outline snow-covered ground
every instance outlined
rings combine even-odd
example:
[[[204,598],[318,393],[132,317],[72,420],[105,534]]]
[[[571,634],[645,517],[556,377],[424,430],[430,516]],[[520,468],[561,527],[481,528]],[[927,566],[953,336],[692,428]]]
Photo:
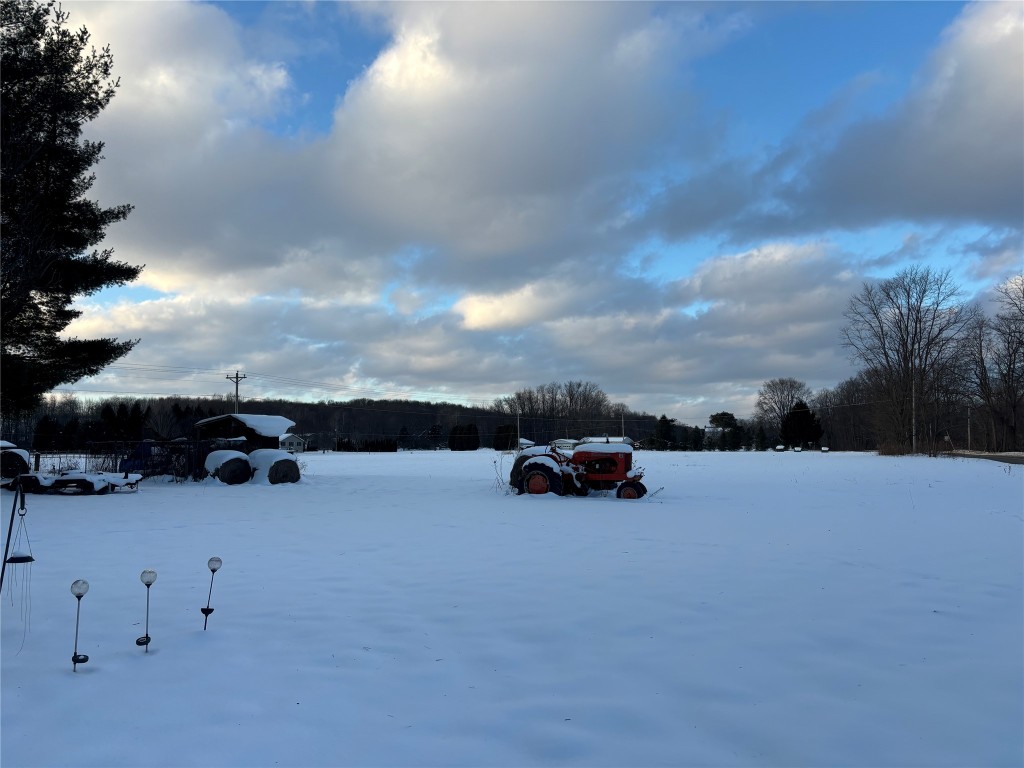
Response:
[[[498,487],[494,452],[305,455],[303,480],[296,485],[143,482],[138,492],[89,497],[30,496],[25,520],[35,564],[9,567],[2,600],[2,766],[736,766],[1020,766],[1024,760],[1024,680],[1022,619],[1024,467],[971,459],[887,458],[858,454],[637,453],[653,496],[646,499],[513,497]],[[76,604],[69,585],[82,577],[92,586],[82,601],[78,649],[90,659],[72,672]],[[152,588],[148,654],[134,642],[144,633],[146,590],[138,576],[149,567],[159,574]],[[225,561],[214,582],[208,631],[202,629],[213,555]],[[4,535],[14,496],[1,494]]]

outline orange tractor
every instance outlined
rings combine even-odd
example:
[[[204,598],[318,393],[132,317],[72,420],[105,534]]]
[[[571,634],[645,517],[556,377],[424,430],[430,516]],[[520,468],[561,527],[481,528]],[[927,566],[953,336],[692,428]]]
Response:
[[[646,495],[647,489],[641,481],[644,473],[642,468],[633,468],[632,461],[633,446],[627,439],[613,442],[610,437],[585,438],[572,448],[562,448],[555,445],[529,447],[522,450],[515,460],[510,474],[509,483],[519,494],[545,494],[586,496],[592,491],[615,491],[618,498],[638,499]]]

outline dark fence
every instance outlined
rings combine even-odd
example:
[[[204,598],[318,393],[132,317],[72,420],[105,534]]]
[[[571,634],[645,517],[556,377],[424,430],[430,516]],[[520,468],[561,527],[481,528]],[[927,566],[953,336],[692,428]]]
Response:
[[[245,445],[215,440],[188,440],[160,441],[146,440],[142,441],[118,441],[90,443],[84,451],[31,453],[31,470],[54,474],[69,470],[139,473],[144,477],[169,476],[179,480],[202,478],[205,474],[204,463],[207,455],[213,450],[230,447],[247,453]]]

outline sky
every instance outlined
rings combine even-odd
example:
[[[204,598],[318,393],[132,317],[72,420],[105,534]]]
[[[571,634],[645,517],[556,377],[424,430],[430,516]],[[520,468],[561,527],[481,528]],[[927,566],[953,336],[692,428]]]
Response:
[[[242,372],[241,397],[304,400],[399,397],[485,404],[524,387],[571,380],[594,381],[616,402],[699,426],[719,410],[749,416],[759,387],[771,377],[796,377],[814,390],[834,386],[857,372],[840,338],[847,302],[863,285],[914,265],[950,270],[968,300],[988,301],[995,285],[1024,270],[1024,9],[1022,3],[299,3],[64,3],[64,8],[114,54],[119,93],[86,133],[106,144],[91,195],[105,205],[132,203],[135,211],[104,240],[117,259],[146,266],[136,283],[84,297],[69,335],[141,340],[130,354],[101,374],[64,388],[81,396],[234,394],[226,375]]]

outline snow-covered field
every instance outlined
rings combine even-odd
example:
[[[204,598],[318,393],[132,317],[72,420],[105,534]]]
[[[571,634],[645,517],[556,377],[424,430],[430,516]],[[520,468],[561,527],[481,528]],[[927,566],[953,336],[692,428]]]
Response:
[[[998,766],[1024,763],[1023,599],[1024,467],[966,459],[891,458],[854,454],[637,453],[653,496],[646,499],[513,497],[497,487],[494,452],[306,455],[299,485],[143,482],[138,492],[89,497],[29,496],[25,520],[35,564],[9,567],[2,598],[2,766],[737,766]],[[76,602],[69,585],[82,577],[92,586],[82,601],[79,648],[90,660],[72,671]],[[146,591],[138,576],[153,568],[148,654],[134,642],[144,632]],[[202,629],[213,555],[225,561],[214,582],[208,631]],[[0,494],[5,535],[13,495]]]

